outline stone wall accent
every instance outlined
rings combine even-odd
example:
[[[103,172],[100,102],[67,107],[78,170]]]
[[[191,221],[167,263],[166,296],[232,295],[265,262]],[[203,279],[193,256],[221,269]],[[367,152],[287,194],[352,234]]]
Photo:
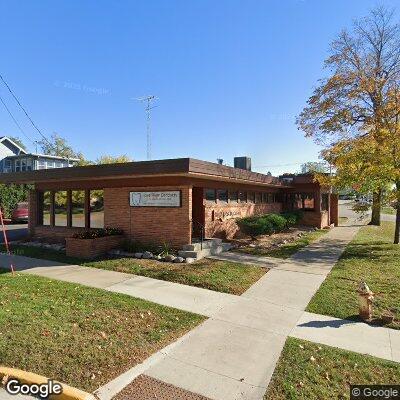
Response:
[[[217,237],[231,239],[238,233],[239,228],[236,222],[236,219],[254,215],[260,215],[270,213],[280,213],[282,210],[282,204],[280,203],[263,204],[243,203],[230,203],[219,204],[217,203],[205,203],[205,237]]]
[[[99,256],[107,253],[108,251],[121,246],[126,237],[119,235],[114,236],[110,236],[102,237],[91,239],[67,238],[65,239],[66,245],[66,255],[70,257],[74,257],[86,259],[93,259]]]

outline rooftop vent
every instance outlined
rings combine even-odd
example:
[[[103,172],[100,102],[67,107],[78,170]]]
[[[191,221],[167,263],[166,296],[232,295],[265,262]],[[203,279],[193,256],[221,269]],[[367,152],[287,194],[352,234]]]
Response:
[[[235,157],[234,160],[234,167],[240,169],[251,171],[251,159],[252,158],[243,156],[244,157]]]

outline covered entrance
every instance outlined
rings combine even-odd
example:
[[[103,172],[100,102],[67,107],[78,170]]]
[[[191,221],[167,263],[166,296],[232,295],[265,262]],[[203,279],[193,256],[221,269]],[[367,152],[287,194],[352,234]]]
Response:
[[[204,187],[193,187],[192,194],[192,241],[196,241],[199,240],[204,239],[205,231],[205,219],[204,196]]]

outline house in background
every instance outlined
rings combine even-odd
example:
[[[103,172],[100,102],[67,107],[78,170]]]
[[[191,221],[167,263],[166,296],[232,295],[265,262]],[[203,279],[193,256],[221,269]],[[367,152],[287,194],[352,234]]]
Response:
[[[49,169],[56,168],[71,167],[77,164],[79,160],[74,158],[68,158],[56,156],[29,153],[11,139],[6,136],[0,137],[0,173],[18,172],[27,171]]]

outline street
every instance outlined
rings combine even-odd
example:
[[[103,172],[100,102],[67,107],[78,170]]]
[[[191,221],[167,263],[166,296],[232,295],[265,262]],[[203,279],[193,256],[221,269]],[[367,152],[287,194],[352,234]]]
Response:
[[[21,224],[11,224],[4,226],[6,227],[7,237],[9,241],[12,241],[24,239],[28,234],[28,225],[25,223]],[[4,237],[2,228],[0,226],[0,243],[4,243]]]

